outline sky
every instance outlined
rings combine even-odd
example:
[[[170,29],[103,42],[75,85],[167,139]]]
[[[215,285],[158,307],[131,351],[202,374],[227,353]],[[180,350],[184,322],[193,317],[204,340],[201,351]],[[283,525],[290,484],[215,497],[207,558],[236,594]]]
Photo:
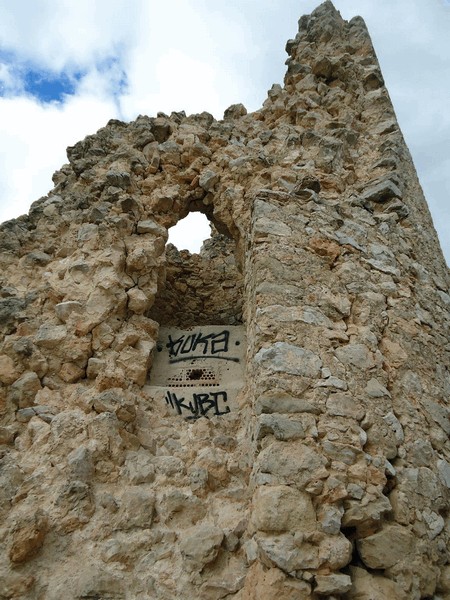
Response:
[[[105,125],[111,117],[130,122],[139,114],[155,115],[159,111],[185,110],[187,114],[207,111],[220,119],[228,105],[241,102],[252,112],[260,107],[273,83],[282,83],[285,70],[285,42],[296,35],[298,17],[315,9],[320,0],[97,0],[0,0],[0,222],[26,213],[31,203],[52,189],[51,175],[67,161],[65,149]],[[335,0],[334,4],[346,20],[359,14],[366,20],[401,128],[411,151],[448,263],[450,255],[450,0]],[[209,236],[209,228],[194,222],[175,244],[179,247],[192,247],[194,230],[200,238]]]

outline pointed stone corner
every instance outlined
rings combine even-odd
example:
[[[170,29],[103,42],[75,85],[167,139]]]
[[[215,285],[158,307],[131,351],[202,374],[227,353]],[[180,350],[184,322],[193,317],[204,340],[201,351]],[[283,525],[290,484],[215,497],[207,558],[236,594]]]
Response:
[[[326,0],[318,6],[311,14],[316,17],[321,17],[325,15],[330,14],[334,16],[338,15],[341,16],[339,11],[336,8],[331,0]]]

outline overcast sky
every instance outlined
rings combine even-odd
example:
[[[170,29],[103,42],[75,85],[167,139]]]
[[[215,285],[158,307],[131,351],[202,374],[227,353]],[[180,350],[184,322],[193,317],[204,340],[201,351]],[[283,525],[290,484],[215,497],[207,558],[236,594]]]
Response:
[[[250,112],[260,107],[272,83],[282,83],[285,70],[285,42],[296,35],[298,17],[311,11],[320,3],[315,0],[102,0],[0,0],[0,221],[24,214],[32,202],[51,190],[51,174],[66,162],[65,148],[105,125],[111,117],[130,121],[140,114],[155,115],[159,111],[185,110],[187,114],[206,110],[219,119],[230,104],[242,102]],[[335,0],[334,4],[346,20],[360,13],[366,20],[401,127],[413,156],[448,262],[450,255],[450,0]]]

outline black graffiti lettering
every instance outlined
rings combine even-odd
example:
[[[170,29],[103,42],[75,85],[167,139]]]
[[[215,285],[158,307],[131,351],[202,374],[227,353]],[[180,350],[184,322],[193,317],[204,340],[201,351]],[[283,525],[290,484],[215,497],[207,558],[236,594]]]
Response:
[[[228,400],[226,391],[205,393],[193,393],[193,402],[186,403],[185,398],[178,398],[176,394],[167,390],[165,398],[166,403],[176,410],[179,415],[186,416],[187,419],[194,419],[210,415],[219,416],[230,413],[230,407],[225,405],[223,410],[220,409],[220,403],[226,404]]]
[[[176,409],[179,415],[183,415],[183,409],[187,410],[195,414],[196,409],[190,401],[189,404],[185,404],[185,398],[179,398],[173,393],[167,390],[166,395],[166,403],[171,405],[170,406]]]
[[[173,340],[170,334],[169,334],[168,338],[168,342],[166,346],[169,350],[169,356],[177,356],[179,352],[184,339],[184,335],[177,339],[178,340]]]
[[[183,335],[177,339],[173,339],[169,333],[167,346],[169,350],[169,357],[177,358],[180,355],[184,355],[197,352],[201,352],[204,356],[208,354],[212,356],[219,353],[228,353],[230,332],[227,329],[220,332],[208,334],[197,333],[191,334],[187,336]]]
[[[218,416],[229,413],[230,412],[230,408],[229,406],[225,406],[225,410],[221,412],[220,413],[219,406],[219,398],[221,395],[223,403],[225,403],[228,401],[227,397],[227,393],[224,391],[221,392],[211,392],[211,395],[214,399],[215,411],[214,415]]]
[[[195,340],[192,347],[192,351],[194,352],[196,351],[198,346],[203,346],[203,355],[207,354],[208,352],[209,343],[210,339],[214,336],[214,334],[204,335],[201,334],[203,333],[199,333],[195,336]]]
[[[225,330],[220,333],[215,335],[211,341],[211,354],[215,354],[221,352],[228,352],[229,336],[229,331]]]

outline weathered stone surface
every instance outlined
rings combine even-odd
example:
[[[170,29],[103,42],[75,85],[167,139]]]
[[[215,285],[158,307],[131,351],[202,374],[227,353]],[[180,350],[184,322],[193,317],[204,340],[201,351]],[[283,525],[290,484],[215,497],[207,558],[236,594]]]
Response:
[[[369,568],[376,569],[385,569],[391,567],[398,562],[406,559],[413,551],[415,543],[413,533],[405,527],[394,525],[388,525],[383,527],[380,531],[357,542],[358,551],[363,561]]]
[[[12,562],[17,563],[21,563],[31,558],[43,545],[49,526],[47,515],[40,510],[33,515],[24,517],[15,524],[12,533],[12,542],[9,551],[9,557]]]
[[[316,575],[316,582],[315,593],[327,596],[334,594],[341,595],[349,591],[352,586],[352,581],[350,576],[342,574],[333,574],[329,575]]]
[[[210,113],[140,116],[128,124],[115,120],[67,150],[69,163],[54,175],[55,189],[32,205],[29,214],[0,225],[0,557],[0,597],[23,600],[73,598],[290,600],[345,597],[361,600],[443,598],[449,593],[449,460],[449,276],[411,160],[402,138],[365,25],[359,17],[347,23],[328,0],[299,22],[298,34],[289,42],[285,83],[272,86],[261,109],[251,114],[241,105],[232,105],[219,122]],[[168,231],[191,212],[201,212],[211,221],[211,236],[194,255],[168,243]],[[158,388],[160,350],[170,350],[171,375]],[[229,328],[238,324],[246,334],[235,341]]]
[[[185,533],[180,545],[180,549],[188,569],[200,571],[207,564],[216,558],[224,535],[221,529],[211,524],[206,523],[189,529]]]
[[[255,362],[268,370],[275,372],[279,372],[308,377],[313,377],[318,375],[322,362],[319,357],[309,350],[283,342],[277,342],[271,347],[260,350],[255,357]]]
[[[258,530],[268,532],[298,531],[307,532],[313,531],[316,526],[316,515],[310,498],[308,495],[297,490],[286,486],[265,486],[258,488],[253,498],[253,514],[252,519],[254,527]]]

